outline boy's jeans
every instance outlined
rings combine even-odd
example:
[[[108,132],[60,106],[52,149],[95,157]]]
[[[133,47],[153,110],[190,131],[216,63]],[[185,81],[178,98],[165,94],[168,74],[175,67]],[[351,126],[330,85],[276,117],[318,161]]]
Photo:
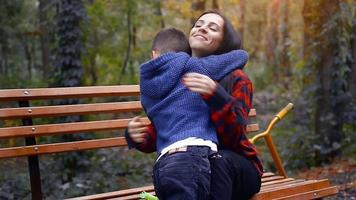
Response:
[[[167,200],[165,199],[174,200],[202,200],[209,199],[210,189],[210,176],[211,172],[210,169],[209,156],[212,152],[209,147],[203,146],[188,146],[187,151],[168,154],[168,153],[164,155],[154,164],[153,175],[155,190],[156,194],[160,200]]]

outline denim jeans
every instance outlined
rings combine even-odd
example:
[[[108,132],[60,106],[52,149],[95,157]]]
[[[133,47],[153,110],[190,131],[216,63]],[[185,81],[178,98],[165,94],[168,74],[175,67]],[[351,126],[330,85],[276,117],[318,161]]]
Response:
[[[209,199],[210,189],[210,165],[208,157],[212,153],[209,147],[201,146],[188,146],[186,152],[178,152],[171,154],[167,154],[163,156],[154,164],[153,175],[155,190],[156,194],[160,200],[204,200]]]
[[[257,170],[250,160],[238,154],[228,150],[219,150],[217,154],[210,157],[211,169],[212,170],[211,177],[211,200],[247,200],[260,191],[261,183],[261,178]]]

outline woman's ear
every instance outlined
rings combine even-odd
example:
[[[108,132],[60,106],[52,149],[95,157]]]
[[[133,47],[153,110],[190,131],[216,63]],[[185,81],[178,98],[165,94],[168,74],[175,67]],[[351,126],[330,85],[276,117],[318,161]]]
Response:
[[[155,50],[152,50],[151,53],[151,58],[154,59],[160,56],[160,52]]]

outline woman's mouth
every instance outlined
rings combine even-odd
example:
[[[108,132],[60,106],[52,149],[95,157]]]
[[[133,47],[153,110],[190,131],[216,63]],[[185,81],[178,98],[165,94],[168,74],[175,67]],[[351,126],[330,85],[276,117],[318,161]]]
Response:
[[[197,35],[194,35],[194,37],[199,39],[202,40],[207,41],[207,38],[204,36],[199,34],[195,34]]]

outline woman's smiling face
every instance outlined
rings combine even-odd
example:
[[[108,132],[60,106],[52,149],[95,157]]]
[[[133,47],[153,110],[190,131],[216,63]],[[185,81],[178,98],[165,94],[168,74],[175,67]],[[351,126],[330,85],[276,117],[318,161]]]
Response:
[[[196,22],[190,32],[189,39],[189,43],[192,50],[193,56],[199,57],[203,57],[211,54],[215,52],[219,48],[224,36],[224,21],[222,17],[214,13],[208,13],[201,16]]]

